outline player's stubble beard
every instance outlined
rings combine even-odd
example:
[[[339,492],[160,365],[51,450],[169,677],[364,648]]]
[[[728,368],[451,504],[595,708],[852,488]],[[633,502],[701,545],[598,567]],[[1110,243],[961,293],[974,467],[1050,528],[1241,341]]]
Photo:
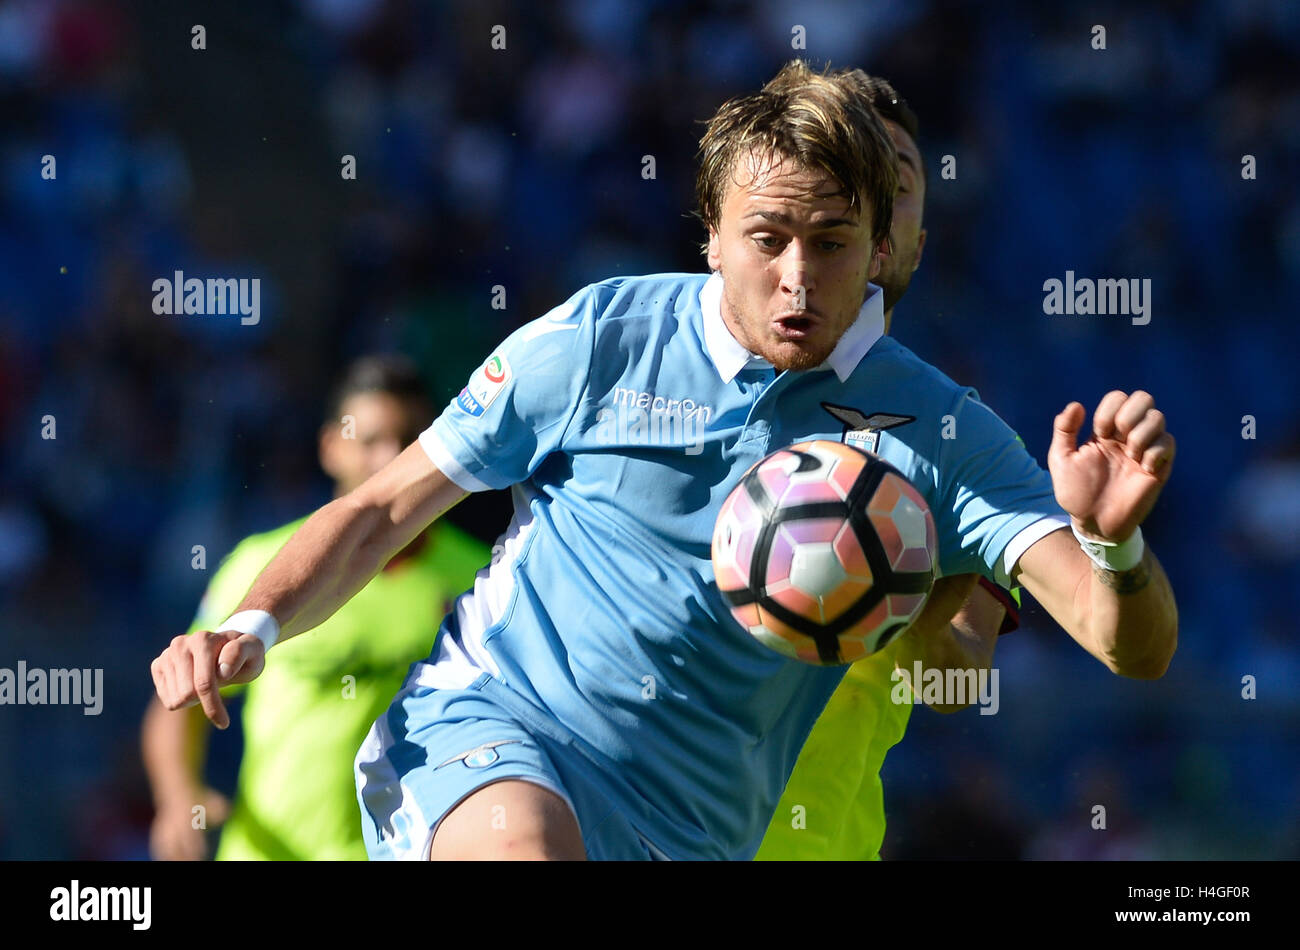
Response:
[[[777,372],[807,370],[821,365],[830,355],[842,336],[856,320],[866,296],[867,279],[863,279],[861,293],[857,295],[857,302],[850,314],[839,316],[840,329],[827,338],[821,338],[815,343],[804,341],[802,345],[790,342],[783,345],[773,342],[767,332],[770,322],[765,318],[756,321],[734,301],[724,270],[720,267],[719,272],[723,277],[723,298],[727,311],[733,316],[731,321],[723,320],[743,347],[771,363]],[[823,320],[828,316],[824,313],[820,313]]]

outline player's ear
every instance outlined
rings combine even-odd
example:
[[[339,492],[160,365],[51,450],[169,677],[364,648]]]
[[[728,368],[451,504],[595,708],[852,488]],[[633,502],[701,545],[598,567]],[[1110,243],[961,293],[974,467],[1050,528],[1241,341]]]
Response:
[[[879,274],[883,264],[883,257],[892,254],[893,250],[892,244],[892,240],[888,235],[873,248],[868,273],[868,279],[874,281]]]
[[[715,272],[720,270],[721,261],[720,246],[720,241],[716,228],[710,227],[707,254],[707,260],[710,270]]]
[[[923,227],[919,233],[915,257],[912,270],[915,271],[919,266],[921,262],[926,241],[927,232]]]

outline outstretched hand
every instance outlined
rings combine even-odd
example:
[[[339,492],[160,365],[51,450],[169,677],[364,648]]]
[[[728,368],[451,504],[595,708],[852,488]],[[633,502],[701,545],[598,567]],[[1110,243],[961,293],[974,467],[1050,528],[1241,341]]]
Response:
[[[1101,541],[1125,541],[1148,515],[1171,472],[1176,449],[1174,437],[1165,431],[1165,419],[1148,393],[1111,391],[1102,398],[1094,414],[1092,437],[1079,446],[1078,437],[1087,412],[1079,402],[1072,402],[1055,418],[1053,438],[1047,459],[1057,501],[1072,517],[1075,527],[1085,535]]]

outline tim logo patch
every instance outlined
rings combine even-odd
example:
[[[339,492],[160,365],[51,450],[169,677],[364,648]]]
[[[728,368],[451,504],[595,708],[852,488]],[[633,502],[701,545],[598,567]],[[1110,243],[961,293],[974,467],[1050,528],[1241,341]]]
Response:
[[[481,416],[484,412],[499,395],[511,378],[511,371],[507,360],[503,354],[494,354],[474,373],[469,382],[458,395],[456,402],[460,409],[472,416]]]

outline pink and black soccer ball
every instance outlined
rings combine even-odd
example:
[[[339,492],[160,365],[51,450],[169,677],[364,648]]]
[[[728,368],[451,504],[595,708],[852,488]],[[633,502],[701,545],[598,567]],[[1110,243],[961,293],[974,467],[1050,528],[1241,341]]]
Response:
[[[712,542],[712,560],[719,589],[738,622],[762,643],[792,658],[815,665],[848,664],[882,649],[917,618],[932,588],[937,569],[937,539],[933,518],[922,495],[894,466],[875,455],[842,443],[819,440],[796,444],[772,453],[750,469],[725,500],[716,522]]]

